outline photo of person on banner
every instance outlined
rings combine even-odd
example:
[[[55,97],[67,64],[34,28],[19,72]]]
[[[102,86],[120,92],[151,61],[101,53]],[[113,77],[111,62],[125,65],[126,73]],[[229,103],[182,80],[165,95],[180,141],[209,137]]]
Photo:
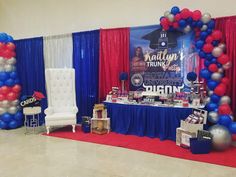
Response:
[[[135,48],[135,55],[131,60],[131,72],[136,73],[140,73],[144,72],[147,68],[146,63],[144,60],[143,49],[139,46]]]

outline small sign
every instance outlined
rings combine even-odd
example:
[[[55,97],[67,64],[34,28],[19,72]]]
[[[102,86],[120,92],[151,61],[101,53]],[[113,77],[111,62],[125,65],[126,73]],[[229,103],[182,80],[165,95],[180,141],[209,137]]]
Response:
[[[23,107],[32,107],[39,106],[41,105],[40,101],[43,97],[44,98],[46,97],[40,92],[36,92],[36,90],[32,96],[27,96],[20,102],[20,106]]]

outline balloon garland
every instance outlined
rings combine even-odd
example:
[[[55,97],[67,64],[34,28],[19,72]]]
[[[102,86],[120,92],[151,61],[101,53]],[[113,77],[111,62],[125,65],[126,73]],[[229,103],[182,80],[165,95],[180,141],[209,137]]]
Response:
[[[202,14],[200,10],[190,11],[189,9],[185,8],[181,10],[175,5],[170,11],[166,11],[163,17],[160,18],[160,22],[162,29],[166,31],[170,31],[179,30],[187,33],[193,30],[195,31],[195,47],[201,59],[203,59],[205,68],[200,71],[200,77],[206,80],[208,91],[208,103],[206,104],[206,108],[208,111],[208,121],[212,123],[217,123],[226,127],[227,127],[230,132],[236,134],[236,122],[233,122],[232,111],[229,105],[230,103],[230,98],[225,95],[228,87],[229,87],[229,79],[225,76],[224,71],[230,68],[231,64],[230,60],[228,56],[225,52],[226,47],[222,40],[222,32],[218,30],[215,30],[215,20],[211,18],[211,14],[207,13]]]
[[[15,46],[13,42],[13,38],[5,33],[0,33],[0,129],[13,129],[22,126],[23,122],[23,115],[20,110],[19,101],[18,99],[20,95],[21,87],[19,84],[19,80],[17,74],[15,66],[16,62],[15,55],[16,57],[15,50]]]

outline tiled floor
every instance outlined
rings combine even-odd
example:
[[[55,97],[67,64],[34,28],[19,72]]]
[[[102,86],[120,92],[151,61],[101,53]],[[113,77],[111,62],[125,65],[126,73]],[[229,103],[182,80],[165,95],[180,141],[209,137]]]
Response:
[[[132,150],[116,147],[107,146],[89,143],[50,137],[39,135],[25,135],[23,127],[21,129],[6,131],[0,129],[0,177],[132,177],[213,177],[236,177],[236,168],[227,167],[203,163],[179,159],[148,153]]]

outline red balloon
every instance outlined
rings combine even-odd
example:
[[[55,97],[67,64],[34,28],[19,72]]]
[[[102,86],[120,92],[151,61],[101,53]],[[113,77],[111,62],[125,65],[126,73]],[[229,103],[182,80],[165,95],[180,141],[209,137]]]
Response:
[[[193,12],[192,17],[194,21],[196,21],[200,20],[202,15],[201,12],[202,11],[196,10],[194,11]]]
[[[12,91],[16,93],[19,93],[21,90],[21,86],[17,84],[16,85],[12,87]]]
[[[206,41],[205,39],[206,43],[212,43],[214,39],[213,38],[213,37],[209,35],[206,39]]]
[[[0,89],[0,94],[8,94],[10,91],[11,90],[10,87],[6,86],[2,86]]]
[[[213,49],[214,48],[212,44],[205,44],[203,47],[203,51],[207,53],[211,53]]]
[[[219,106],[218,109],[218,113],[222,115],[223,114],[231,114],[232,112],[231,108],[230,107],[228,104],[223,104]]]
[[[217,58],[217,60],[220,64],[224,65],[225,64],[229,61],[229,59],[228,55],[224,54],[221,55],[221,56]]]
[[[208,66],[209,71],[213,72],[217,72],[218,70],[218,68],[216,64],[210,64],[209,67]]]
[[[181,19],[181,15],[180,14],[176,14],[174,18],[176,22],[177,20],[177,22]]]
[[[212,36],[214,40],[221,40],[222,38],[222,32],[218,30],[214,30],[212,33]]]
[[[163,29],[167,31],[169,28],[169,26],[167,25],[162,25]]]
[[[176,30],[179,26],[178,22],[174,22],[173,25],[173,26]]]
[[[223,96],[226,92],[226,87],[223,85],[219,84],[214,90],[214,93],[219,96]]]
[[[180,13],[181,17],[181,18],[186,19],[191,16],[191,14],[189,10],[190,9],[185,8],[183,9],[182,9]]]
[[[0,101],[1,101],[5,100],[5,96],[2,94],[0,94]]]
[[[11,52],[8,48],[7,50],[3,51],[3,57],[7,59],[10,59],[12,56]]]
[[[0,50],[4,50],[5,48],[5,44],[1,42],[0,43]]]
[[[229,79],[230,78],[225,77],[221,79],[221,82],[226,85],[228,86],[230,82]]]
[[[15,44],[11,42],[8,42],[6,46],[7,48],[8,49],[13,51],[14,49],[15,51]]]
[[[161,19],[161,24],[162,26],[169,25],[169,20],[165,17]]]
[[[7,94],[7,100],[12,101],[16,99],[17,99],[17,94],[13,92],[11,92]]]

